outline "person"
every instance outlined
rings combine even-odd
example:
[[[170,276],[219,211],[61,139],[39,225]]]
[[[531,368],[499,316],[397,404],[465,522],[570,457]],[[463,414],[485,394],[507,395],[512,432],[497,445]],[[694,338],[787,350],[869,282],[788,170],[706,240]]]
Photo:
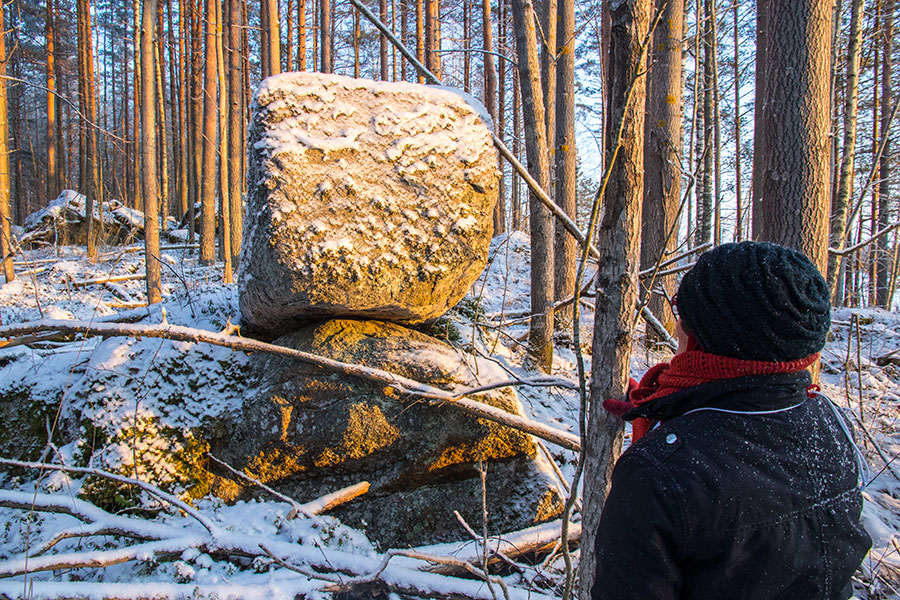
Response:
[[[637,385],[633,381],[626,401],[604,401],[604,408],[633,422],[633,441],[614,466],[610,491],[600,517],[595,544],[596,570],[592,593],[593,600],[736,599],[848,599],[852,594],[850,580],[872,543],[861,523],[864,460],[836,407],[816,390],[807,367],[816,363],[830,327],[830,294],[818,269],[802,253],[771,243],[744,242],[722,245],[704,254],[683,278],[675,297],[679,348],[671,362],[653,366]]]

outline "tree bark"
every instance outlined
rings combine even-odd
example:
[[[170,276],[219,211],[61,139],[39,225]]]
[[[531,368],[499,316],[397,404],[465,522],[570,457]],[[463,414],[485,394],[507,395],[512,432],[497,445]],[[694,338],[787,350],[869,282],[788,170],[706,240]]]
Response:
[[[46,72],[47,98],[47,180],[46,195],[48,200],[56,198],[60,191],[60,181],[57,160],[57,118],[56,95],[56,35],[54,23],[54,5],[53,0],[48,0],[46,12],[45,33],[47,64]]]
[[[320,20],[321,58],[321,72],[326,73],[333,73],[332,40],[332,17],[331,0],[320,0],[320,6],[321,16]]]
[[[877,229],[882,229],[888,225],[890,219],[892,160],[890,148],[890,115],[892,111],[892,66],[894,11],[894,0],[884,0],[882,25],[883,29],[882,38],[882,85],[880,102],[881,134],[884,140],[884,147],[880,159],[880,172]],[[893,252],[888,248],[887,237],[878,239],[875,246],[876,305],[889,310],[891,301],[889,294]]]
[[[228,74],[227,90],[228,94],[228,105],[227,112],[229,123],[227,128],[228,146],[227,154],[230,162],[228,182],[228,193],[231,203],[229,214],[230,218],[232,263],[237,268],[241,250],[243,224],[242,220],[243,206],[242,200],[244,164],[244,142],[242,132],[244,112],[242,88],[243,76],[243,63],[240,52],[241,44],[240,34],[243,24],[241,6],[241,0],[228,0],[228,21],[227,26],[228,42],[227,46]]]
[[[505,60],[499,60],[497,72],[498,85],[497,96],[497,112],[496,126],[497,134],[501,141],[505,141],[506,119],[506,71],[507,65]],[[494,230],[496,236],[507,231],[507,216],[509,209],[507,198],[507,189],[504,165],[501,159],[500,168],[500,178],[498,190],[498,200],[494,215]],[[497,53],[504,53],[506,49],[506,0],[498,0],[497,37]],[[490,9],[490,0],[483,1]]]
[[[6,77],[8,58],[6,52],[4,7],[0,4],[0,116],[0,170],[0,258],[6,283],[13,281],[15,277],[11,249],[10,200],[9,146],[9,134],[7,97],[8,81]]]
[[[297,58],[297,71],[306,71],[306,0],[297,0],[297,39],[298,43]]]
[[[263,0],[262,13],[265,17],[264,26],[264,42],[265,50],[263,55],[264,61],[263,77],[267,77],[281,72],[280,45],[280,21],[278,5],[278,0]]]
[[[576,220],[577,202],[577,158],[575,128],[575,5],[574,0],[559,0],[557,21],[558,33],[556,37],[558,44],[556,63],[556,109],[554,154],[556,179],[555,196],[556,202],[572,219]],[[554,259],[554,298],[558,302],[574,295],[576,283],[576,263],[577,243],[562,227],[557,227],[555,234]],[[572,320],[572,309],[570,305],[558,310],[555,316],[557,327]]]
[[[215,262],[216,196],[216,175],[215,162],[216,146],[217,100],[216,89],[217,83],[215,41],[216,15],[215,3],[219,0],[206,0],[205,22],[205,62],[204,73],[202,162],[201,175],[202,181],[200,262],[205,265],[211,265]]]
[[[82,177],[86,191],[87,246],[86,251],[88,256],[93,259],[96,255],[96,239],[98,233],[95,229],[94,214],[94,206],[102,202],[100,183],[96,128],[96,98],[94,80],[90,10],[88,0],[78,0],[76,7],[80,23],[78,44],[79,62],[79,93],[83,106],[82,112],[83,116],[81,125],[83,133],[85,154],[83,162],[84,167]]]
[[[762,194],[765,202],[762,239],[782,244],[803,251],[824,273],[827,260],[829,191],[830,187],[830,101],[829,84],[832,14],[831,3],[818,0],[799,0],[790,3],[773,2],[769,8],[770,26],[768,38],[764,120],[758,124],[766,133]]]
[[[768,63],[767,59],[768,53],[767,45],[769,38],[768,30],[770,21],[769,14],[771,0],[757,0],[756,49],[756,62],[754,95],[754,123],[764,123],[766,118],[765,93]],[[766,132],[763,127],[754,127],[754,137],[751,192],[751,221],[752,239],[759,240],[763,238],[764,221],[763,216],[763,181],[764,159],[767,151],[766,144]]]
[[[712,23],[714,19],[712,0],[704,0],[703,29],[703,83],[702,96],[703,100],[702,157],[702,166],[699,189],[700,193],[697,209],[698,235],[695,241],[699,246],[713,240],[713,226],[715,206],[713,195],[714,158],[713,137],[713,64],[715,59],[713,53]]]
[[[147,298],[149,304],[161,302],[161,286],[158,208],[157,138],[156,77],[157,70],[154,37],[158,7],[157,0],[144,0],[142,10],[140,43],[141,55],[141,156],[142,162],[141,177],[142,195],[145,200],[145,258]]]
[[[416,32],[416,56],[418,61],[430,68],[426,60],[426,40],[424,24],[424,0],[416,0],[415,8],[416,12],[415,18]],[[417,77],[418,83],[424,83],[424,77],[420,72]]]
[[[606,135],[606,162],[612,165],[603,201],[604,212],[598,233],[598,245],[601,253],[598,262],[597,288],[605,293],[597,293],[594,331],[590,398],[594,399],[589,414],[587,434],[583,443],[585,454],[585,476],[582,548],[593,548],[597,524],[609,487],[612,468],[621,451],[623,421],[599,407],[600,400],[606,398],[624,398],[628,386],[632,333],[636,305],[643,176],[644,101],[646,88],[645,61],[642,43],[649,26],[650,0],[624,0],[611,9],[607,114],[611,115]],[[583,552],[579,563],[580,599],[589,600],[594,582],[595,559],[592,552]]]
[[[537,45],[535,14],[530,0],[513,0],[512,4],[519,72],[519,79],[527,141],[526,146],[529,172],[545,191],[549,188],[549,160],[546,133],[546,126]],[[552,368],[553,347],[552,342],[554,316],[553,311],[553,223],[550,211],[531,193],[529,197],[531,252],[531,316],[529,335],[529,350],[540,368],[548,373]]]
[[[673,250],[677,242],[676,224],[681,197],[681,174],[680,170],[682,141],[682,34],[684,18],[684,0],[656,0],[657,10],[665,8],[660,22],[653,34],[652,64],[647,85],[647,113],[645,118],[644,195],[642,211],[641,252],[641,270],[653,268],[667,253]],[[669,333],[674,331],[674,317],[668,303],[662,295],[652,293],[652,289],[644,289],[641,293],[649,296],[648,308],[661,322]],[[661,286],[669,297],[674,293],[675,275],[650,278],[647,282],[651,287]],[[656,342],[658,337],[647,332],[649,340]]]
[[[231,206],[229,174],[231,167],[228,157],[228,119],[227,108],[228,104],[223,42],[222,1],[216,0],[215,5],[216,21],[215,54],[218,90],[218,109],[217,113],[218,129],[218,185],[220,212],[221,242],[220,254],[224,264],[224,283],[232,283],[232,237],[230,212]]]
[[[495,67],[494,56],[490,53],[494,51],[491,11],[491,5],[490,0],[482,0],[482,33],[483,67],[485,84],[483,100],[484,104],[494,123],[495,133],[502,138],[502,131],[499,127],[497,105],[497,72]],[[494,236],[503,233],[505,217],[502,194],[501,194],[494,209],[493,220]],[[500,167],[502,172],[502,161]]]
[[[845,101],[843,121],[843,153],[841,159],[837,194],[832,203],[830,225],[830,247],[843,248],[847,221],[847,210],[852,193],[857,131],[861,27],[864,5],[864,0],[852,0],[850,28],[846,64]],[[837,304],[841,301],[836,296],[837,282],[843,259],[840,254],[828,254],[827,275],[828,286],[833,298],[833,303]]]
[[[379,33],[379,57],[380,79],[384,81],[388,81],[388,40],[386,34]],[[387,0],[379,0],[379,15],[381,22],[386,24],[388,21],[388,5]]]

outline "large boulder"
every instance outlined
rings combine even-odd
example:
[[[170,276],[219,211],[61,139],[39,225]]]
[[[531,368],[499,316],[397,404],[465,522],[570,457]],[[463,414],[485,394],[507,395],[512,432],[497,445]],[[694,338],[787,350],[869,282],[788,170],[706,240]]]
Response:
[[[452,513],[456,509],[472,524],[482,523],[482,488],[478,465],[482,460],[487,473],[488,527],[493,533],[521,529],[555,516],[562,507],[552,474],[537,453],[534,441],[526,434],[452,409],[398,396],[393,390],[270,354],[255,363],[254,369],[259,375],[257,393],[245,400],[238,420],[224,428],[232,433],[213,444],[213,453],[262,482],[301,501],[308,501],[329,492],[366,480],[371,484],[370,492],[333,513],[349,524],[365,528],[370,538],[383,546],[401,547],[459,539],[466,536]],[[278,344],[344,361],[380,368],[437,386],[464,385],[504,377],[497,367],[482,361],[477,368],[447,343],[397,325],[374,321],[334,320],[305,328],[277,339]],[[518,415],[522,410],[514,390],[507,388],[477,396],[478,400]],[[255,490],[242,488],[246,483],[223,472],[215,492],[227,498],[239,498]]]
[[[485,265],[492,229],[492,212],[498,193],[499,172],[490,129],[474,100],[454,91],[407,83],[388,83],[313,73],[287,73],[264,79],[255,98],[248,142],[248,195],[239,279],[242,322],[263,334],[272,335],[292,329],[295,323],[311,317],[348,316],[419,324],[439,317],[461,299]]]

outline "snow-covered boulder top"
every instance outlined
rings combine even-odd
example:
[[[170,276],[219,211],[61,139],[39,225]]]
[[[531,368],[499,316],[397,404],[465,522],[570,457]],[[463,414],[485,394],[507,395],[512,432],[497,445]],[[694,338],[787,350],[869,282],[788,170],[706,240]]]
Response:
[[[248,143],[248,200],[239,282],[242,321],[263,333],[283,333],[293,322],[314,316],[339,315],[413,323],[436,319],[461,299],[484,266],[492,233],[492,212],[497,197],[499,173],[490,129],[473,101],[454,91],[414,84],[380,82],[312,73],[287,73],[264,79],[255,97]]]

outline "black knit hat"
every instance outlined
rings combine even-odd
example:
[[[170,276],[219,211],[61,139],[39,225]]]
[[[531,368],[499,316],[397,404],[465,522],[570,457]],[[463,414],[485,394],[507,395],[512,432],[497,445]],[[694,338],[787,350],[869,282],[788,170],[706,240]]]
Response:
[[[705,352],[739,359],[781,362],[799,359],[819,351],[824,345],[830,325],[830,295],[825,281],[815,265],[804,255],[798,251],[770,243],[742,242],[722,245],[702,255],[695,266],[683,277],[677,293],[677,306],[684,328],[691,333]]]

